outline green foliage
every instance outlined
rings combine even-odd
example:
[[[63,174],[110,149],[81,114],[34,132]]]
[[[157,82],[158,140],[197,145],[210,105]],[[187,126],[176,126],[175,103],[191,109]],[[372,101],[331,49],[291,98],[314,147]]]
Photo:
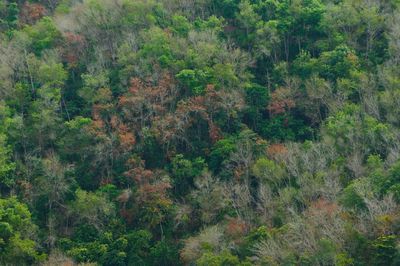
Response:
[[[183,155],[179,154],[173,158],[172,163],[172,172],[174,179],[174,185],[175,191],[179,194],[183,194],[194,185],[194,178],[202,174],[202,173],[206,168],[206,164],[203,158],[197,158],[193,161],[185,159]]]
[[[64,69],[62,64],[60,63],[56,63],[52,62],[49,64],[41,64],[38,70],[38,81],[42,86],[51,87],[62,87],[64,84],[67,78],[67,73]]]
[[[174,15],[172,18],[172,27],[173,31],[179,35],[183,35],[183,36],[187,35],[190,30],[192,26],[189,22],[187,18],[183,16],[178,15]]]
[[[80,262],[92,262],[96,261],[103,265],[176,265],[177,258],[178,254],[176,249],[172,248],[170,244],[163,241],[156,242],[152,240],[152,236],[150,232],[144,230],[132,231],[127,234],[114,234],[111,232],[106,232],[99,234],[95,233],[88,237],[88,233],[95,228],[84,225],[81,232],[75,232],[75,242],[67,244],[63,244],[67,249],[67,253],[76,260]]]
[[[263,137],[277,141],[284,140],[302,140],[309,139],[312,132],[311,128],[306,125],[303,120],[294,118],[293,116],[285,114],[277,115],[266,121],[261,125],[261,133],[260,133]]]
[[[172,244],[165,241],[158,241],[150,250],[150,256],[149,254],[150,262],[147,264],[156,265],[163,265],[170,266],[179,265],[179,256],[178,251]]]
[[[132,232],[127,235],[128,243],[128,248],[127,250],[129,255],[128,260],[128,265],[145,265],[146,263],[146,258],[147,258],[150,251],[151,244],[150,241],[152,237],[151,233],[147,231],[143,230],[139,230],[141,231]]]
[[[232,64],[225,64],[217,63],[219,64],[215,64],[212,68],[212,73],[213,77],[212,79],[213,83],[218,87],[216,88],[224,88],[232,90],[238,86],[239,82],[239,78],[237,77]]]
[[[105,195],[100,193],[96,194],[91,192],[87,192],[82,190],[77,190],[75,194],[76,199],[71,206],[71,210],[74,214],[75,220],[79,223],[84,223],[99,228],[103,226],[107,222],[109,218],[113,213],[115,207],[103,196]]]
[[[79,95],[86,101],[93,104],[94,103],[103,102],[109,100],[111,95],[106,91],[107,85],[108,87],[109,79],[107,73],[102,72],[95,74],[82,74],[82,79],[84,85],[79,92]]]
[[[39,261],[45,257],[45,255],[40,255],[36,249],[36,244],[32,237],[35,230],[35,227],[31,219],[31,214],[25,204],[21,203],[14,197],[11,197],[7,199],[0,199],[0,260],[1,264],[28,265]]]
[[[253,230],[244,238],[244,242],[241,246],[240,254],[241,253],[243,257],[244,256],[250,256],[256,245],[266,240],[271,237],[266,226],[261,226]]]
[[[358,59],[354,51],[346,46],[342,45],[337,47],[332,51],[322,53],[318,61],[317,67],[319,70],[322,77],[335,82],[338,78],[350,78],[353,72],[357,70],[358,64]]]
[[[204,94],[206,86],[209,82],[210,78],[210,74],[209,73],[202,70],[196,70],[184,69],[177,74],[176,77],[181,83],[189,89],[189,91],[195,95],[199,95]]]
[[[145,42],[142,48],[139,52],[139,56],[145,58],[151,58],[153,62],[154,62],[164,67],[170,66],[173,61],[173,57],[172,50],[170,46],[170,41],[169,37],[166,32],[161,29],[157,27],[152,27],[147,31],[143,33],[143,38]]]
[[[252,264],[242,263],[240,262],[239,258],[233,255],[227,251],[225,251],[220,254],[216,255],[212,253],[204,253],[201,258],[197,260],[196,264],[200,266],[204,266],[208,265],[213,266],[245,266],[250,265]]]
[[[210,154],[210,167],[215,171],[219,170],[221,167],[224,161],[226,161],[231,153],[236,150],[235,143],[236,139],[234,137],[231,137],[220,140],[215,144],[214,145]]]
[[[318,68],[319,61],[316,59],[311,57],[311,55],[309,52],[302,50],[299,54],[295,60],[293,61],[292,68],[293,73],[297,75],[303,79],[309,78],[312,74],[318,73],[321,69]]]
[[[13,2],[9,2],[5,0],[0,1],[0,29],[1,29],[5,30],[7,34],[11,37],[12,35],[12,30],[16,29],[18,25],[18,20],[19,8],[17,3]]]
[[[269,93],[267,89],[263,86],[256,84],[252,84],[245,87],[246,102],[248,106],[244,113],[244,117],[247,123],[250,127],[256,131],[260,130],[259,129],[259,125],[263,118],[264,113],[269,101]]]
[[[400,163],[396,161],[392,166],[386,173],[382,168],[378,166],[372,172],[369,177],[374,185],[374,187],[379,195],[384,195],[389,193],[393,195],[395,199],[399,202],[400,198],[399,182],[400,180]],[[374,159],[370,158],[369,163],[373,160]]]
[[[328,239],[320,239],[318,245],[318,249],[313,259],[317,263],[319,264],[330,265],[334,264],[335,258],[336,248],[334,243]]]
[[[364,114],[360,111],[360,107],[353,104],[349,104],[344,107],[342,111],[337,112],[334,117],[328,117],[326,127],[328,137],[329,136],[334,137],[336,144],[341,148],[343,152],[347,152],[350,150],[355,149],[354,144],[356,139],[364,143],[364,147],[368,147],[372,151],[379,153],[383,153],[382,146],[386,139],[391,139],[391,133],[387,125],[370,116]]]
[[[382,236],[374,240],[372,243],[373,252],[372,257],[373,263],[377,265],[393,265],[395,257],[398,253],[399,252],[396,246],[396,241],[398,237],[394,235],[390,235],[386,236]]]
[[[335,256],[335,261],[336,265],[341,266],[349,266],[354,265],[354,259],[348,257],[346,253],[340,253]]]
[[[285,174],[285,173],[284,169],[271,160],[270,160],[266,158],[259,158],[255,163],[252,168],[253,173],[258,179],[259,177],[260,182],[266,183],[270,183],[271,187],[278,187],[283,178]]]
[[[5,187],[9,187],[14,184],[15,181],[12,175],[13,170],[14,171],[15,167],[15,163],[12,162],[10,156],[11,150],[9,146],[7,146],[6,140],[6,136],[2,134],[0,134],[0,184]]]
[[[222,17],[218,17],[214,15],[209,16],[206,20],[200,19],[196,19],[196,21],[194,21],[194,26],[199,30],[211,30],[217,33],[222,33],[224,24],[224,18]]]
[[[51,48],[60,40],[61,34],[58,30],[53,21],[51,17],[44,17],[36,24],[32,26],[26,26],[24,30],[28,37],[29,37],[32,49],[35,54],[40,54],[43,50]]]
[[[386,57],[387,41],[386,37],[382,35],[385,27],[385,14],[381,12],[382,4],[381,2],[372,2],[365,4],[361,1],[355,1],[344,0],[327,6],[327,11],[322,22],[322,26],[330,37],[330,41],[337,44],[340,43],[344,43],[358,49],[367,59],[374,63],[382,62],[382,59]]]
[[[366,208],[365,203],[362,197],[359,195],[356,192],[353,184],[350,184],[344,189],[342,195],[340,199],[341,204],[345,207],[349,208],[353,208],[357,210],[363,209]]]

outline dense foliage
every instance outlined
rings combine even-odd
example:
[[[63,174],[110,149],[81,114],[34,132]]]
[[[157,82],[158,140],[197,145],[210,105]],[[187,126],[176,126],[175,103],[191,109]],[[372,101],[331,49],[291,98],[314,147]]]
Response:
[[[0,0],[0,265],[197,265],[202,266],[255,265],[400,265],[400,2],[396,0],[81,0]]]

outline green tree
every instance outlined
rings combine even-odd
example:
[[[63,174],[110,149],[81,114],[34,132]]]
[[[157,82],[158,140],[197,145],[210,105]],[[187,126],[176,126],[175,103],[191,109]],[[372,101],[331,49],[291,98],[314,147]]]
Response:
[[[396,240],[398,240],[398,237],[394,235],[389,235],[385,236],[382,236],[376,239],[372,242],[373,253],[372,255],[373,263],[376,265],[394,265],[395,259],[399,252],[396,246]]]
[[[273,161],[266,158],[259,158],[254,164],[252,168],[253,173],[261,182],[265,183],[269,183],[272,187],[277,188],[280,184],[285,175],[285,172],[283,168],[279,165],[274,162]]]
[[[183,154],[180,154],[173,158],[172,163],[172,168],[173,180],[174,188],[177,193],[181,195],[185,194],[189,189],[193,187],[194,183],[194,178],[200,176],[206,168],[205,160],[199,157],[192,161],[184,158]]]
[[[14,121],[10,117],[10,109],[6,106],[4,102],[0,102],[0,121],[1,119],[0,126],[0,183],[2,188],[11,187],[15,182],[15,176],[13,176],[13,172],[16,166],[15,162],[12,162],[11,158],[12,150],[12,146],[10,146],[7,140],[7,129],[12,125]],[[0,189],[0,193],[3,191]]]
[[[184,69],[177,74],[176,77],[184,86],[188,88],[191,93],[195,95],[200,95],[204,94],[206,86],[209,82],[211,80],[211,76],[209,72],[208,71],[198,70]]]
[[[215,266],[239,266],[252,265],[250,264],[241,263],[238,257],[233,255],[227,251],[225,252],[220,253],[222,254],[215,254],[208,252],[203,254],[201,258],[199,258],[196,262],[197,265],[202,266],[208,266],[206,265]]]
[[[0,3],[0,30],[5,30],[7,34],[11,37],[12,35],[12,30],[16,29],[18,25],[18,18],[19,10],[18,3],[6,1],[7,0],[2,0]]]
[[[46,49],[53,48],[57,42],[61,40],[61,34],[55,25],[53,20],[49,17],[44,17],[38,22],[32,26],[25,26],[24,31],[30,39],[32,50],[35,54],[39,55],[42,51]]]
[[[247,107],[244,113],[244,118],[247,123],[251,128],[257,132],[259,129],[259,125],[262,120],[266,110],[270,98],[268,90],[266,87],[256,84],[252,84],[245,87],[245,96]]]
[[[0,263],[4,265],[31,265],[45,258],[45,255],[41,255],[37,250],[37,244],[35,243],[34,236],[36,228],[31,219],[31,214],[25,204],[21,203],[14,197],[11,197],[7,199],[0,199]]]
[[[108,220],[111,218],[114,212],[114,205],[106,199],[104,194],[100,193],[87,192],[79,189],[75,192],[76,200],[71,204],[70,209],[74,215],[74,219],[76,223],[80,224],[84,223],[92,226],[99,229],[106,225]]]
[[[15,163],[11,162],[10,157],[11,150],[9,146],[8,147],[6,143],[6,139],[5,135],[1,134],[0,135],[0,184],[2,184],[2,186],[9,187],[14,184],[15,180],[12,175],[12,173],[15,168]]]

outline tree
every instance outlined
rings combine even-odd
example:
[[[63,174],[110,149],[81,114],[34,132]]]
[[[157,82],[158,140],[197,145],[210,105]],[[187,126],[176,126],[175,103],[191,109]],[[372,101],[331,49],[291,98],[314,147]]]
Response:
[[[20,202],[15,197],[11,197],[7,199],[0,199],[0,262],[5,265],[10,264],[27,265],[35,263],[45,258],[45,254],[41,255],[37,250],[37,245],[35,242],[35,232],[36,228],[31,219],[31,214],[26,205]]]
[[[71,214],[75,223],[80,224],[85,224],[90,225],[94,227],[98,230],[106,225],[109,219],[113,216],[114,210],[114,205],[106,199],[104,193],[96,193],[88,192],[78,189],[75,193],[76,200],[70,204],[70,208]]]
[[[247,40],[242,40],[249,45],[251,44],[255,34],[255,29],[257,24],[261,19],[261,17],[256,13],[254,9],[254,5],[252,5],[250,1],[246,0],[242,1],[241,0],[238,6],[239,10],[239,11],[236,17],[238,21],[242,26],[243,27],[245,32],[244,36],[246,36]]]
[[[250,127],[257,132],[259,129],[259,125],[263,118],[265,114],[265,110],[268,105],[270,98],[270,96],[267,88],[263,86],[257,84],[248,85],[245,89],[245,98],[247,106],[244,111],[245,118]]]
[[[365,58],[374,62],[381,62],[382,58],[385,58],[385,48],[387,45],[386,37],[382,35],[385,29],[385,24],[384,22],[386,14],[384,12],[385,3],[377,1],[342,1],[338,3],[328,6],[322,24],[328,34],[331,43],[335,44],[344,43],[355,49],[357,49],[364,54]]]
[[[379,154],[385,154],[385,142],[391,138],[391,134],[388,125],[382,123],[370,116],[361,113],[359,106],[352,104],[345,106],[342,111],[337,112],[334,116],[329,117],[326,121],[326,137],[334,136],[336,144],[341,148],[344,153],[353,152],[358,149],[359,152],[368,153],[375,152]]]
[[[158,241],[152,248],[151,246],[149,257],[149,263],[153,265],[160,265],[171,266],[180,265],[178,249],[176,249],[174,245],[163,240],[164,241]]]
[[[172,163],[172,170],[174,185],[175,192],[178,194],[185,194],[194,184],[194,178],[199,177],[206,168],[206,164],[203,158],[199,157],[192,161],[185,159],[182,154],[179,154],[173,158]]]
[[[10,187],[14,184],[15,180],[12,175],[12,173],[15,168],[15,163],[11,162],[10,157],[11,150],[9,146],[8,147],[6,143],[6,139],[5,135],[1,134],[0,135],[0,184],[5,187]]]
[[[172,24],[171,26],[174,32],[179,35],[186,36],[190,30],[192,26],[186,17],[178,15],[174,15],[172,18]]]
[[[396,241],[397,237],[393,235],[390,235],[386,236],[382,236],[376,239],[372,242],[373,253],[372,258],[373,256],[373,262],[378,265],[380,264],[383,265],[394,265],[395,261],[395,257],[398,256],[398,250],[396,247]]]
[[[9,34],[7,35],[12,36],[12,30],[16,29],[16,28],[18,24],[18,18],[19,8],[17,3],[12,3],[14,2],[8,3],[10,2],[4,0],[0,2],[0,29],[5,30]]]
[[[233,137],[228,137],[223,139],[222,139],[217,142],[213,145],[212,150],[210,154],[210,166],[214,171],[219,172],[221,169],[223,163],[227,161],[231,153],[236,150],[235,143],[237,138]]]
[[[280,184],[285,174],[285,172],[283,168],[279,165],[272,161],[267,159],[268,158],[259,158],[254,164],[252,168],[253,173],[261,182],[266,183],[270,183],[273,187],[277,188]]]
[[[137,189],[132,198],[128,199],[130,202],[127,209],[123,209],[122,214],[129,223],[137,222],[150,229],[154,229],[155,227],[159,227],[161,231],[161,236],[163,236],[163,223],[166,222],[172,211],[172,201],[167,193],[171,186],[170,178],[162,171],[158,170],[154,171],[144,168],[144,162],[137,157],[129,159],[127,163],[129,168],[124,175],[129,178],[131,182],[135,184]],[[132,220],[134,216],[136,220]]]
[[[229,198],[226,197],[224,188],[222,183],[220,182],[208,172],[203,172],[202,175],[197,177],[195,181],[195,185],[196,189],[191,191],[190,196],[192,203],[198,210],[197,212],[199,216],[198,218],[202,223],[207,224],[211,224],[219,220],[223,214],[227,211],[229,204]]]
[[[233,255],[227,251],[226,251],[221,254],[216,255],[210,252],[203,254],[201,258],[199,258],[196,262],[197,265],[202,266],[210,265],[211,266],[218,266],[222,265],[231,266],[244,266],[251,265],[251,263],[245,264],[247,263],[240,263],[240,261],[238,257],[234,255]]]
[[[145,265],[146,263],[146,259],[148,258],[151,246],[150,242],[152,237],[151,233],[145,230],[139,230],[141,231],[136,231],[132,232],[127,235],[128,245],[128,264],[131,265]]]
[[[176,77],[181,83],[187,87],[192,94],[196,95],[200,95],[204,94],[206,85],[208,84],[211,77],[210,73],[206,72],[202,70],[197,70],[184,69],[177,74]]]
[[[65,211],[66,209],[64,202],[70,192],[70,188],[73,182],[71,176],[71,165],[63,165],[58,157],[53,153],[46,158],[38,161],[40,168],[36,169],[38,176],[36,176],[32,183],[34,188],[34,197],[38,213],[47,228],[48,232],[47,236],[46,243],[50,248],[54,248],[57,237],[57,229],[63,224],[63,220],[60,216],[60,210]]]
[[[220,228],[217,226],[213,226],[205,229],[200,232],[197,236],[186,239],[184,248],[181,251],[180,255],[184,263],[189,263],[197,261],[202,255],[208,251],[211,252],[217,252],[223,250],[223,246],[221,246],[223,239],[223,235]]]
[[[30,40],[32,51],[38,56],[43,50],[51,48],[61,39],[61,34],[58,30],[54,24],[53,20],[49,17],[44,17],[38,21],[39,22],[32,26],[26,26],[23,31],[26,33]]]
[[[332,51],[322,53],[318,61],[317,66],[319,70],[321,76],[326,79],[331,81],[335,81],[340,78],[351,78],[355,71],[357,71],[359,65],[357,55],[356,57],[354,50],[344,45],[342,45],[337,47]]]
[[[46,8],[42,5],[38,3],[31,3],[25,2],[22,8],[20,18],[21,16],[21,21],[23,24],[27,24],[32,25],[34,24],[46,14],[47,12]]]

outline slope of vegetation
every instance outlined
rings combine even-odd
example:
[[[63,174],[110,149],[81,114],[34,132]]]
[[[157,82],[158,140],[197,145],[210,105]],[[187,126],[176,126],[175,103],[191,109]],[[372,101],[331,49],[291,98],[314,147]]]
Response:
[[[0,265],[197,265],[201,266],[266,265],[400,265],[400,2],[395,0],[32,0],[0,0]]]

